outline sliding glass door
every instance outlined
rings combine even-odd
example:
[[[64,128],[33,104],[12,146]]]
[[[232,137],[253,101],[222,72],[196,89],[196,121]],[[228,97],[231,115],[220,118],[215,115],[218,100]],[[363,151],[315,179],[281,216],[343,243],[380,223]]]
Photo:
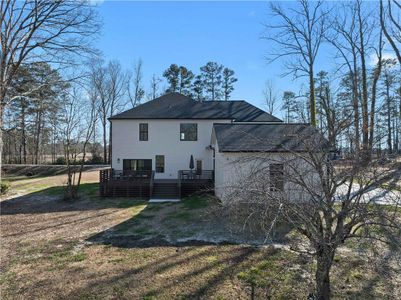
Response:
[[[151,171],[152,169],[152,159],[123,159],[123,170],[144,171]]]

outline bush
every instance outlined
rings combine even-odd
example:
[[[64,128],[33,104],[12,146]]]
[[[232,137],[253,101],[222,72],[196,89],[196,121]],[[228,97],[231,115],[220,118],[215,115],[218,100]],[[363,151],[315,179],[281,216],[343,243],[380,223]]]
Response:
[[[55,162],[54,164],[57,165],[66,165],[66,161],[65,157],[58,157]]]
[[[88,160],[87,164],[96,165],[98,165],[103,164],[103,160],[101,156],[97,154],[93,154],[91,159],[89,160]]]
[[[10,184],[7,182],[1,182],[0,185],[0,194],[2,195],[6,193],[10,188]]]

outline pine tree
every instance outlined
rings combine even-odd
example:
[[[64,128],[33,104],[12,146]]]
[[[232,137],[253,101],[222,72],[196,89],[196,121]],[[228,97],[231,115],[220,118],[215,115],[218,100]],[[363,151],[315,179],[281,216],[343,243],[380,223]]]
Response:
[[[204,90],[204,79],[203,81],[202,75],[196,75],[192,86],[192,92],[196,100],[201,101],[203,100],[204,94],[203,96]]]
[[[295,93],[291,91],[285,91],[282,98],[283,104],[281,109],[286,112],[286,120],[288,123],[292,121],[293,121],[293,115],[292,115],[296,110]]]
[[[220,98],[222,94],[222,74],[223,66],[215,62],[208,62],[206,65],[201,67],[200,69],[202,73],[202,77],[204,78],[204,87],[207,94],[206,97],[209,100],[216,100]]]
[[[165,77],[169,85],[169,86],[166,92],[177,92],[179,87],[179,81],[180,67],[176,64],[171,64],[169,68],[163,72],[163,77]]]
[[[231,94],[234,89],[234,83],[237,82],[238,79],[234,77],[234,71],[230,69],[226,68],[224,68],[223,73],[223,86],[224,100],[227,101],[230,97]]]
[[[185,95],[190,96],[191,96],[191,86],[192,80],[194,77],[194,76],[193,72],[189,70],[185,67],[184,66],[180,66],[179,68],[178,83],[178,92]]]

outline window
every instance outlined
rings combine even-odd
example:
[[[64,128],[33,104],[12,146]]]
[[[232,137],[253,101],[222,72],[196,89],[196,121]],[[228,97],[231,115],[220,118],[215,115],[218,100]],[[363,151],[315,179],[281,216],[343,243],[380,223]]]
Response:
[[[148,124],[146,123],[140,123],[139,126],[139,140],[142,141],[148,141]]]
[[[271,164],[269,168],[270,184],[270,190],[273,191],[283,191],[284,183],[284,174],[283,165],[281,164]]]
[[[180,126],[180,140],[183,141],[197,141],[197,124],[195,123],[181,123]]]
[[[164,155],[156,155],[155,159],[156,163],[156,173],[164,173],[165,167],[165,159]]]
[[[143,171],[151,171],[152,169],[152,160],[150,159],[123,159],[123,170]]]

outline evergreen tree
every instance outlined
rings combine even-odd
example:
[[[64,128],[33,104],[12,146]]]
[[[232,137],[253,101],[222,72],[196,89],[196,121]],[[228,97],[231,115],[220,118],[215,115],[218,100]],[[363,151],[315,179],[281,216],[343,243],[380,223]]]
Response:
[[[171,64],[168,69],[164,71],[163,76],[164,77],[165,77],[169,85],[169,86],[166,92],[177,92],[179,87],[179,83],[180,67],[176,64]]]
[[[226,68],[224,68],[223,73],[223,86],[224,100],[226,100],[227,101],[230,97],[231,94],[234,89],[234,84],[238,79],[234,77],[234,71],[230,69]]]
[[[215,100],[219,99],[222,95],[222,74],[223,66],[215,62],[209,62],[205,65],[200,68],[202,75],[204,79],[204,88],[207,94],[206,97],[209,100]]]
[[[196,100],[201,101],[203,100],[204,94],[203,96],[204,90],[204,79],[203,81],[202,75],[196,75],[192,86],[192,92]]]
[[[297,104],[295,98],[295,93],[291,91],[285,91],[282,98],[283,104],[281,109],[286,112],[286,120],[288,123],[295,120],[293,114],[296,110],[297,108]]]
[[[193,72],[189,70],[185,67],[184,66],[180,66],[179,68],[178,81],[179,81],[178,86],[178,92],[185,95],[190,96],[191,94],[191,86],[192,80],[194,77],[194,76]]]

